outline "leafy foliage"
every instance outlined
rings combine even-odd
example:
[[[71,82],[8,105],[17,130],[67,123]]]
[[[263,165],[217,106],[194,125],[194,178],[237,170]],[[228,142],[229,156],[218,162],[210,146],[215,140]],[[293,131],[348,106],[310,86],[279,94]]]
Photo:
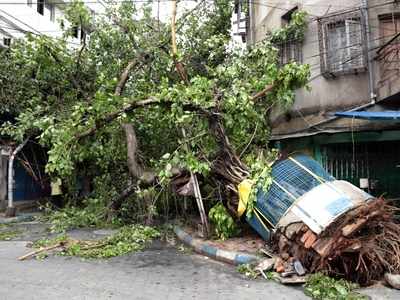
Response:
[[[272,183],[272,178],[271,174],[273,162],[277,159],[277,151],[272,149],[269,153],[265,154],[262,152],[255,158],[250,156],[245,159],[250,162],[250,169],[251,173],[249,178],[255,183],[248,200],[246,211],[247,218],[251,218],[254,208],[256,201],[256,196],[259,191],[267,192],[269,188]]]
[[[272,106],[288,108],[294,101],[294,90],[305,86],[310,74],[309,66],[291,63],[282,67],[278,66],[277,51],[270,39],[244,50],[229,46],[232,6],[231,0],[199,1],[195,10],[183,12],[177,21],[178,51],[177,57],[173,57],[169,49],[171,35],[170,26],[153,17],[150,4],[137,5],[129,0],[115,6],[110,5],[105,13],[94,18],[90,17],[82,2],[73,0],[66,10],[65,33],[59,38],[29,35],[26,40],[17,42],[9,49],[0,52],[0,60],[8,65],[0,70],[0,112],[13,116],[2,126],[1,133],[19,142],[28,136],[48,150],[47,174],[61,178],[67,187],[69,197],[77,204],[77,176],[89,177],[95,187],[90,197],[107,208],[107,203],[118,195],[132,181],[126,162],[126,140],[120,125],[127,123],[134,124],[139,146],[139,162],[159,174],[158,181],[153,188],[169,192],[165,187],[172,175],[172,168],[188,170],[210,178],[213,162],[219,152],[215,136],[210,132],[209,114],[219,114],[223,125],[234,150],[253,155],[266,146],[269,138],[268,114]],[[305,17],[300,14],[294,17],[292,23],[274,35],[281,40],[305,29]],[[96,214],[82,212],[70,210],[70,221],[79,226],[97,224]],[[74,26],[81,26],[90,32],[90,39],[78,47],[69,43]],[[155,192],[152,201],[144,201],[139,192],[127,200],[135,203],[132,207],[150,206],[154,208],[161,192]],[[183,64],[188,82],[184,82],[175,69],[176,58]],[[63,230],[73,224],[62,225],[62,220],[67,212],[63,210],[54,220],[60,219],[57,230]],[[269,85],[274,86],[268,95],[254,99],[253,96]],[[269,171],[257,166],[261,173],[252,177],[264,178]],[[128,75],[125,83],[121,80],[126,71]],[[182,136],[181,128],[185,130],[186,136]]]
[[[50,208],[45,208],[45,213],[41,218],[40,216],[41,221],[50,223],[50,231],[56,233],[61,233],[66,231],[70,229],[78,228],[91,227],[101,227],[105,225],[104,218],[101,217],[103,212],[102,207],[95,205],[94,200],[88,200],[84,208],[79,207],[75,206],[70,206],[57,210]]]
[[[6,240],[4,241],[10,240],[18,236],[21,232],[18,230],[8,230],[4,231],[0,231],[0,241]]]
[[[67,235],[61,235],[53,239],[43,239],[39,240],[34,243],[35,248],[45,247],[61,243],[64,245],[64,250],[59,254],[69,256],[76,256],[84,258],[108,258],[142,250],[151,240],[160,236],[160,233],[155,229],[150,227],[138,225],[133,225],[121,227],[118,232],[104,239],[96,241],[82,241],[70,239]]]
[[[283,43],[289,41],[300,41],[304,39],[305,31],[307,27],[307,13],[304,11],[298,11],[292,14],[291,22],[286,26],[271,33],[268,38],[271,42],[276,44]]]
[[[343,279],[337,280],[319,273],[310,275],[305,286],[305,294],[315,299],[322,300],[358,300],[369,299],[365,296],[352,291],[355,289],[359,287],[355,284],[344,280]]]
[[[254,279],[258,277],[259,275],[260,274],[256,271],[255,271],[253,266],[249,264],[241,264],[237,267],[237,271],[242,274],[243,274],[247,277],[251,279]]]
[[[237,225],[233,219],[229,214],[223,204],[219,202],[209,210],[209,219],[213,224],[215,228],[215,232],[219,239],[225,240],[238,234],[240,231]]]

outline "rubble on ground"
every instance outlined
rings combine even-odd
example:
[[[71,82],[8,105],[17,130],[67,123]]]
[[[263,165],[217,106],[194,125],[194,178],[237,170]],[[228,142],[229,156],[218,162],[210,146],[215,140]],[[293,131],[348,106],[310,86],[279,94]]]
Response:
[[[399,209],[388,205],[383,199],[376,199],[360,206],[348,212],[329,226],[322,234],[317,235],[310,230],[308,226],[303,223],[290,224],[275,233],[271,244],[275,246],[274,250],[279,254],[275,266],[275,270],[280,273],[288,272],[293,269],[293,261],[299,260],[303,267],[310,273],[322,271],[334,276],[338,276],[363,285],[367,285],[382,279],[386,272],[400,274],[400,225],[395,221],[393,213]]]

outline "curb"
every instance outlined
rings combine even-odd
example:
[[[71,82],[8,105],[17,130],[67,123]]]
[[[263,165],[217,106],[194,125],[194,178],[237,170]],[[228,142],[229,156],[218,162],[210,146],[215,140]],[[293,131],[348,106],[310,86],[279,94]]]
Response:
[[[187,245],[192,247],[195,252],[199,253],[214,259],[220,261],[228,263],[235,265],[247,264],[254,263],[260,260],[260,258],[254,255],[248,254],[243,252],[229,251],[217,248],[206,243],[198,239],[194,238],[179,227],[175,225],[174,231],[180,241]]]
[[[18,215],[14,217],[0,217],[0,224],[9,224],[23,222],[29,222],[34,220],[35,219],[33,215]]]

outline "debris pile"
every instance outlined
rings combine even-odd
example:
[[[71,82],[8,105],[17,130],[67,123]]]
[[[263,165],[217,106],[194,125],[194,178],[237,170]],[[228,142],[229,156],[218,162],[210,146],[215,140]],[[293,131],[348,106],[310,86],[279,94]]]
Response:
[[[276,232],[273,237],[272,242],[279,256],[275,265],[276,272],[287,272],[291,267],[292,262],[298,259],[308,272],[312,273],[322,271],[334,276],[339,276],[365,286],[376,280],[381,280],[386,272],[400,274],[400,225],[394,220],[394,212],[399,209],[386,204],[385,199],[377,199],[363,204],[349,211],[327,227],[323,232],[317,235],[306,225],[302,222],[289,224]]]
[[[267,192],[258,192],[253,215],[246,220],[265,240],[270,241],[272,250],[278,255],[273,268],[284,277],[294,274],[300,276],[304,273],[322,272],[358,283],[364,286],[384,278],[385,273],[400,274],[400,225],[395,216],[400,209],[389,205],[383,198],[376,198],[346,181],[337,180],[324,170],[316,161],[305,155],[295,155],[279,161],[272,166],[272,184]]]

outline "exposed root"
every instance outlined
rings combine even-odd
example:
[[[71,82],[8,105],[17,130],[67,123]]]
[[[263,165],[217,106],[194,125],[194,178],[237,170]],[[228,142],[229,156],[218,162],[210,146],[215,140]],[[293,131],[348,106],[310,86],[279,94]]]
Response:
[[[383,278],[385,272],[400,273],[400,224],[394,219],[394,214],[398,209],[387,204],[384,199],[376,199],[349,211],[333,223],[310,243],[311,230],[303,224],[297,232],[288,237],[286,233],[287,228],[282,228],[275,234],[272,242],[281,257],[289,257],[286,261],[293,259],[299,259],[309,272],[325,272],[331,275],[344,278],[358,283],[365,286]]]

